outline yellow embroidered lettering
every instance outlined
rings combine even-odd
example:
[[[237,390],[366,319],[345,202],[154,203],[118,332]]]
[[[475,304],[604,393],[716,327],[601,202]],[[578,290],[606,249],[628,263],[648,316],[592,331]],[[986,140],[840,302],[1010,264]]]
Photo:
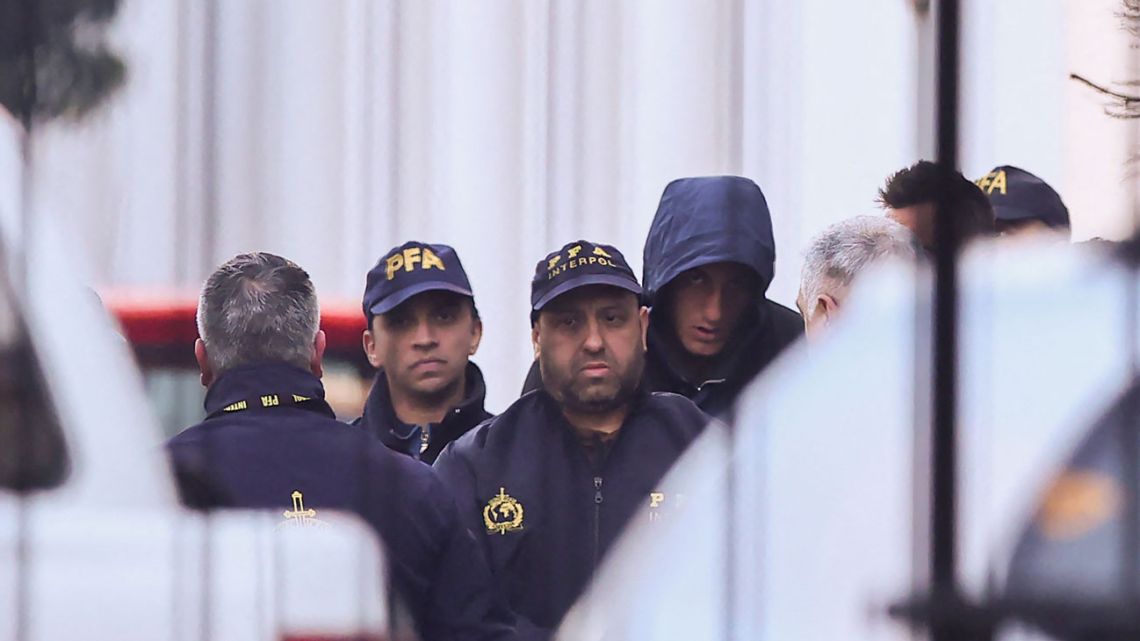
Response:
[[[386,259],[386,272],[387,280],[392,280],[396,272],[403,267],[404,263],[403,255],[398,253],[390,256]]]
[[[264,407],[278,406],[280,404],[280,400],[278,396],[274,394],[274,395],[261,396],[260,399],[263,406]]]
[[[436,268],[441,270],[445,270],[444,264],[438,256],[428,248],[424,248],[423,253],[423,268],[426,269]]]
[[[980,189],[988,195],[992,194],[996,189],[1003,195],[1007,194],[1006,178],[1006,174],[1004,170],[999,170],[990,173],[979,179],[976,183]]]
[[[405,271],[412,271],[417,263],[422,262],[421,250],[417,246],[403,250],[404,258],[404,267]]]
[[[548,260],[548,269],[553,269],[558,263],[562,259],[561,255],[557,255]]]
[[[650,507],[655,508],[659,507],[665,500],[665,494],[660,492],[651,492],[649,496],[650,500]]]
[[[598,262],[598,258],[595,256],[589,256],[588,259],[588,263],[591,264],[595,264]]]
[[[294,394],[292,395],[294,403],[300,403],[305,402],[312,399],[311,398]]]
[[[570,258],[574,258],[580,253],[582,249],[581,245],[575,245],[574,247],[570,248],[568,253]]]
[[[1003,196],[1007,193],[1006,178],[1006,172],[1003,170],[998,172],[990,184],[988,194],[992,194],[995,189],[1000,191]]]
[[[593,254],[597,256],[601,256],[607,258],[611,258],[611,256],[604,250],[600,247],[594,247]]]

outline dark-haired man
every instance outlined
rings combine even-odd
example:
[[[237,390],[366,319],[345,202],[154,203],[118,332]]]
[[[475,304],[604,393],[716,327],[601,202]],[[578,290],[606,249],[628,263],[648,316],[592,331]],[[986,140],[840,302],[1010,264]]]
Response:
[[[499,416],[474,429],[444,450],[434,467],[454,493],[461,516],[482,541],[495,574],[516,613],[543,629],[554,628],[588,583],[599,564],[635,511],[667,509],[676,499],[658,492],[661,478],[709,420],[691,401],[676,394],[646,393],[642,384],[648,311],[639,304],[641,288],[621,253],[611,246],[577,240],[538,262],[531,288],[532,341],[544,386],[521,397]]]
[[[924,160],[893,174],[879,192],[879,202],[886,209],[888,217],[909,228],[927,253],[933,254],[935,245],[935,233],[934,216],[937,203],[942,202],[955,222],[963,245],[973,238],[993,236],[995,232],[994,211],[984,193],[959,172],[946,169],[935,163]]]
[[[485,386],[482,372],[469,358],[475,354],[482,336],[482,324],[475,304],[471,285],[455,250],[451,246],[411,241],[388,251],[368,273],[362,307],[369,326],[363,333],[363,346],[369,362],[379,369],[361,418],[356,421],[394,450],[431,464],[446,445],[492,415],[484,410]]]

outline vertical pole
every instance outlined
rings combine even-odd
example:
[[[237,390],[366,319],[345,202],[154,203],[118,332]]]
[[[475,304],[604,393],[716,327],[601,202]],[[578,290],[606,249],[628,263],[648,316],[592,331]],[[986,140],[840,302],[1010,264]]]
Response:
[[[939,198],[935,220],[935,252],[933,393],[932,465],[931,484],[932,499],[931,526],[931,591],[935,600],[956,596],[956,476],[957,320],[957,296],[956,261],[959,245],[958,222],[947,208],[945,198]],[[941,0],[938,4],[938,19],[936,150],[938,163],[947,170],[956,170],[958,134],[959,0]],[[943,625],[935,624],[931,631],[932,641],[951,641],[953,633]]]

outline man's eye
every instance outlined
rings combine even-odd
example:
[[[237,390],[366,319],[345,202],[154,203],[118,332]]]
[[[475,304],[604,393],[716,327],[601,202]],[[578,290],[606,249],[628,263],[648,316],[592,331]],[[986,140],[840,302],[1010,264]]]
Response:
[[[738,292],[745,292],[749,291],[750,285],[749,281],[743,280],[732,280],[729,284],[732,289]]]
[[[574,327],[576,324],[576,318],[569,316],[558,319],[558,324],[563,327],[570,328]]]
[[[451,310],[442,310],[437,313],[437,318],[442,321],[447,322],[454,320],[457,316],[455,312]]]
[[[688,284],[702,284],[705,280],[704,275],[698,272],[693,272],[688,275],[687,280]]]
[[[395,317],[386,319],[385,320],[385,325],[389,328],[394,330],[403,329],[409,325],[409,319],[402,317]]]
[[[624,320],[624,316],[620,314],[616,313],[607,313],[603,315],[603,319],[610,324],[620,324]]]

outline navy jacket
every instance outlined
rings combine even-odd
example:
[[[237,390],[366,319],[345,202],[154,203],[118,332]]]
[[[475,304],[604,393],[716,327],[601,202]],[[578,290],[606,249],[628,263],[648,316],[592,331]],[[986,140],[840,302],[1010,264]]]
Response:
[[[318,522],[323,509],[338,509],[357,513],[377,531],[386,548],[394,592],[404,600],[423,639],[513,639],[513,619],[493,583],[480,547],[458,518],[453,501],[430,468],[391,451],[371,435],[336,420],[325,400],[321,382],[309,372],[282,363],[240,367],[222,374],[208,390],[205,401],[207,419],[173,437],[167,445],[184,499],[198,507],[244,507],[296,511],[315,510]]]
[[[710,419],[685,397],[669,394],[639,394],[628,417],[612,443],[604,457],[591,457],[585,444],[563,416],[559,404],[542,390],[524,395],[499,416],[474,429],[444,450],[434,467],[453,492],[462,519],[481,540],[495,574],[516,614],[542,628],[554,628],[584,589],[602,559],[636,511],[660,509],[668,498],[654,494],[664,474],[705,426]]]
[[[683,394],[711,415],[724,416],[743,387],[804,332],[801,315],[764,297],[774,276],[775,246],[769,209],[760,188],[749,179],[732,176],[683,178],[670,183],[665,189],[645,243],[643,259],[643,283],[646,301],[651,307],[646,376],[649,389]],[[682,348],[674,335],[661,294],[670,282],[689,269],[716,262],[734,262],[746,266],[756,274],[755,306],[748,310],[730,345],[722,351],[704,380],[692,380],[679,365]]]
[[[361,416],[352,424],[361,426],[378,437],[392,450],[405,454],[429,464],[433,463],[445,446],[491,416],[484,408],[486,390],[483,376],[479,368],[473,363],[469,362],[466,369],[465,397],[458,406],[452,408],[440,423],[428,425],[426,431],[423,426],[406,424],[399,420],[393,407],[384,370],[378,372]]]

